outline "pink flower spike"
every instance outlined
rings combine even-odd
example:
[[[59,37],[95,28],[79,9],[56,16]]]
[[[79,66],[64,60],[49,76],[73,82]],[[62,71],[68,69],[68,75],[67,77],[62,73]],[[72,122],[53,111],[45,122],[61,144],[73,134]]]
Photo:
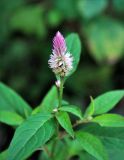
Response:
[[[57,32],[53,40],[53,51],[48,62],[49,66],[53,71],[55,74],[61,77],[67,76],[69,73],[73,68],[73,58],[72,54],[70,54],[67,50],[66,43],[64,38],[60,32]],[[59,83],[57,81],[56,85],[59,87]]]
[[[58,31],[53,39],[53,53],[58,54],[56,55],[61,55],[65,53],[66,51],[66,43],[64,38],[62,34]]]

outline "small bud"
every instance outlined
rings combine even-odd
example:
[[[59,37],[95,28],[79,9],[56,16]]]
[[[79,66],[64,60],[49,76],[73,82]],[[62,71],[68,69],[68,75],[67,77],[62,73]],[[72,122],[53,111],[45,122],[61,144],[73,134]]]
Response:
[[[60,80],[57,80],[55,83],[58,88],[59,88],[61,83]]]
[[[56,108],[52,110],[54,111],[52,112],[58,112],[58,109]]]

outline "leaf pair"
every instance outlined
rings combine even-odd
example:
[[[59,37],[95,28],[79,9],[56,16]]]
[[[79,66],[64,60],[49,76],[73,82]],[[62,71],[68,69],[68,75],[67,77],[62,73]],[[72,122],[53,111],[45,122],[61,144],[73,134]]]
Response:
[[[107,153],[111,154],[112,150],[110,146],[114,147],[115,149],[114,144],[115,146],[117,145],[122,148],[123,145],[120,139],[123,137],[124,139],[122,132],[123,134],[123,128],[118,128],[120,127],[124,127],[124,117],[121,116],[116,114],[104,114],[102,113],[105,113],[112,109],[124,96],[124,91],[122,90],[118,91],[114,91],[108,92],[96,98],[95,100],[91,99],[91,102],[85,113],[84,117],[86,118],[89,116],[93,116],[95,115],[102,114],[102,115],[97,116],[90,121],[93,122],[94,122],[99,124],[104,127],[119,127],[117,128],[103,128],[103,129],[99,126],[96,127],[94,124],[92,128],[88,127],[84,128],[84,130],[82,131],[77,132],[76,135],[77,140],[84,150],[86,151],[94,157],[99,160],[107,160],[108,158]],[[102,140],[105,145],[106,147],[107,145],[107,149],[105,149],[100,140]],[[117,152],[117,151],[118,146],[115,151]],[[88,157],[85,158],[88,159]],[[109,145],[109,150],[108,148]]]
[[[94,100],[92,99],[90,104],[87,109],[85,113],[85,117],[98,115],[100,116],[97,116],[90,121],[97,123],[98,123],[102,126],[111,127],[124,127],[124,117],[121,116],[116,114],[104,114],[113,108],[124,96],[124,91],[122,90],[118,90],[116,91],[111,91],[104,94],[100,96],[99,96]],[[99,115],[99,114],[103,114],[104,115]]]
[[[59,123],[67,132],[68,133],[74,138],[74,133],[71,122],[70,118],[68,114],[69,113],[70,113],[76,116],[81,119],[83,119],[82,113],[80,109],[78,109],[80,108],[73,105],[67,105],[65,106],[61,106],[63,107],[59,108],[59,111],[56,115],[56,117]]]
[[[114,91],[110,91],[99,96],[94,100],[92,99],[90,104],[87,109],[86,112],[88,112],[88,113],[92,111],[90,110],[93,110],[91,114],[89,115],[97,115],[105,113],[109,111],[114,108],[117,103],[124,97],[124,90],[118,90]]]
[[[20,125],[17,129],[15,133],[14,137],[10,145],[7,156],[9,160],[17,159],[21,160],[27,157],[39,147],[42,147],[51,137],[54,133],[55,129],[55,124],[52,118],[52,115],[48,113],[45,114],[41,113],[34,115],[31,116],[25,121],[25,118],[26,118],[30,115],[32,110],[30,106],[16,93],[13,90],[1,83],[0,86],[0,121],[9,125],[16,126]],[[48,97],[44,100],[43,104],[45,104],[45,101],[47,101],[52,104],[52,98],[51,101]],[[55,86],[52,90],[52,97],[54,94],[56,89]],[[3,157],[4,155],[6,156],[3,152],[0,156]],[[47,110],[47,106],[45,105],[46,108]],[[24,121],[26,122],[22,123]]]

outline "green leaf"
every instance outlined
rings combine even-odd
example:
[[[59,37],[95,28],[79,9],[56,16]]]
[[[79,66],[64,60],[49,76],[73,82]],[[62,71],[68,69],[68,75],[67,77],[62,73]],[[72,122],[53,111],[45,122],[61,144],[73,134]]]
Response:
[[[23,124],[18,127],[16,131],[13,139],[10,145],[8,152],[8,160],[14,160],[12,159],[19,160],[25,159],[30,155],[34,152],[34,151],[38,149],[38,147],[42,147],[51,137],[54,133],[55,128],[54,123],[55,122],[51,119],[53,115],[49,114],[37,113],[39,114],[33,115],[27,119]]]
[[[101,125],[101,126],[110,127],[124,127],[124,117],[121,116],[116,114],[104,114],[99,116],[98,116],[94,118],[93,118],[92,122],[95,122]]]
[[[68,51],[71,53],[74,59],[73,62],[73,68],[69,75],[67,76],[69,76],[73,73],[74,73],[78,65],[80,59],[81,49],[81,44],[80,39],[78,35],[79,34],[73,33],[69,35],[69,37],[68,35],[66,39],[67,47]]]
[[[113,64],[117,62],[123,55],[124,45],[123,46],[124,38],[124,29],[122,24],[115,20],[107,17],[103,17],[95,20],[90,23],[86,24],[86,25],[84,28],[87,39],[87,41],[89,48],[91,51],[92,55],[96,61],[100,62],[98,63],[103,63],[103,64],[107,62],[109,64]]]
[[[76,137],[80,145],[82,145],[82,148],[97,159],[100,160],[106,160],[108,159],[107,154],[104,148],[104,147],[99,139],[93,135],[89,133],[81,131],[80,131],[76,133]]]
[[[32,110],[30,106],[16,93],[11,89],[5,85],[1,83],[0,84],[0,110],[2,111],[6,111],[15,112],[21,116],[25,118],[26,116],[27,118],[28,114],[29,116]]]
[[[62,106],[69,105],[69,102],[68,102],[64,100],[62,100]]]
[[[96,158],[95,158],[86,152],[82,152],[79,154],[80,160],[96,160]]]
[[[108,149],[109,159],[110,160],[123,160],[124,154],[124,150],[123,149],[121,150],[116,149],[112,150],[113,149]]]
[[[32,115],[36,114],[41,112],[41,107],[40,106],[36,107],[32,112]]]
[[[57,108],[58,102],[58,95],[57,88],[54,86],[53,86],[46,95],[40,105],[36,108],[35,109],[32,114],[35,114],[39,112],[48,112],[46,113],[51,112],[52,112],[54,108]]]
[[[101,139],[101,140],[105,146],[105,148],[106,148],[109,155],[109,159],[112,160],[119,160],[124,159],[120,157],[124,157],[124,127],[117,127],[119,128],[111,127],[102,127],[96,123],[97,124],[93,123],[95,124],[89,124],[91,125],[87,126],[84,128],[82,129],[85,131],[95,135],[96,136]]]
[[[81,119],[83,119],[83,116],[81,111],[79,107],[72,105],[67,105],[65,106],[61,106],[63,107],[59,108],[59,110],[69,112],[75,115]]]
[[[93,115],[94,113],[94,107],[95,109],[94,105],[94,101],[92,97],[90,97],[91,99],[91,105],[86,109],[84,117],[86,117],[86,118]]]
[[[78,9],[81,16],[87,19],[89,19],[99,14],[104,11],[107,6],[107,0],[92,0],[94,1],[90,0],[79,0],[78,3]]]
[[[115,107],[115,106],[124,96],[124,91],[122,90],[117,90],[115,91],[110,91],[99,96],[95,99],[94,100],[94,106],[95,108],[94,115],[102,114],[107,112],[111,110],[111,109]],[[91,103],[90,105],[92,105]]]
[[[0,111],[0,122],[4,123],[9,125],[16,126],[20,125],[24,120],[21,116],[16,113],[7,111]]]
[[[6,150],[0,153],[0,160],[7,160],[8,152],[8,150]]]
[[[66,112],[58,112],[56,115],[56,117],[59,123],[67,132],[68,133],[73,137],[74,137],[74,131],[73,131],[71,122],[69,116]]]
[[[43,100],[40,106],[44,108],[45,110],[50,111],[51,109],[51,111],[56,107],[54,105],[57,103],[58,99],[58,94],[57,89],[54,85],[47,94]]]

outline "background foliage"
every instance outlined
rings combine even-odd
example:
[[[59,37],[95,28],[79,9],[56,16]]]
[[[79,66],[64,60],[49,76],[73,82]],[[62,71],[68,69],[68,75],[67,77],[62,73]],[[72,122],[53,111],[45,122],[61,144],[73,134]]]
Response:
[[[95,97],[99,94],[112,89],[120,89],[124,88],[124,29],[124,1],[122,0],[44,0],[10,0],[1,0],[0,3],[0,80],[8,85],[19,93],[28,101],[31,106],[35,107],[39,104],[41,100],[55,80],[54,75],[48,67],[48,60],[51,53],[52,39],[56,31],[61,31],[66,36],[72,32],[77,32],[81,38],[82,44],[81,60],[77,71],[67,81],[67,86],[65,90],[65,99],[69,100],[75,104],[81,105],[83,109],[90,100],[89,96],[91,95]],[[7,126],[0,124],[0,150],[4,150],[9,143],[9,139],[13,136],[13,129],[11,129]],[[124,115],[123,102],[117,106],[119,107],[112,112],[118,112]]]

